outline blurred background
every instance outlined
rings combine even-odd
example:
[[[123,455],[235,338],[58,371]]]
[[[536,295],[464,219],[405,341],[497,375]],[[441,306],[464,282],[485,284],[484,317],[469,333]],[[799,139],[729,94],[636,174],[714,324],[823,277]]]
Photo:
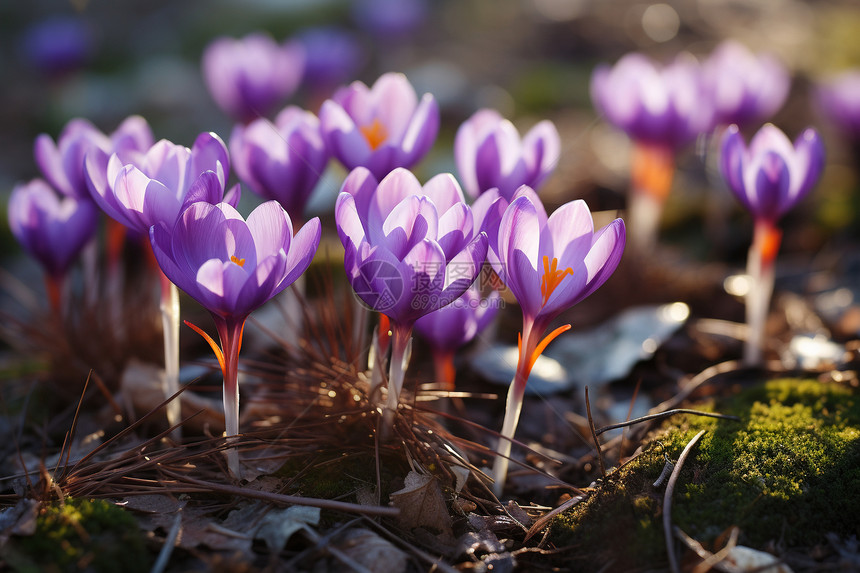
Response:
[[[260,29],[277,39],[302,39],[315,59],[300,91],[287,102],[315,111],[337,86],[359,78],[369,84],[386,71],[404,71],[419,93],[430,91],[442,108],[442,128],[434,150],[417,168],[420,179],[441,171],[455,171],[451,146],[458,125],[480,107],[495,107],[523,131],[544,117],[555,122],[563,138],[561,163],[542,194],[550,205],[583,196],[594,211],[624,208],[629,169],[628,138],[598,118],[589,97],[589,78],[597,63],[613,63],[626,52],[639,51],[666,62],[683,50],[702,58],[725,38],[735,38],[755,52],[772,52],[793,74],[789,99],[772,121],[793,138],[810,124],[823,132],[828,155],[827,173],[809,200],[811,209],[798,209],[790,218],[803,218],[802,230],[786,234],[784,250],[819,250],[835,237],[854,237],[858,207],[854,155],[845,139],[816,112],[809,96],[814,85],[832,74],[860,65],[860,7],[855,0],[678,0],[658,3],[624,0],[330,0],[167,1],[39,0],[5,3],[0,8],[0,200],[5,224],[5,200],[15,183],[38,176],[32,150],[34,137],[43,132],[55,137],[72,117],[85,117],[108,133],[130,114],[142,114],[152,126],[156,136],[189,146],[199,131],[214,131],[227,140],[233,122],[216,107],[203,82],[199,63],[205,46],[219,35],[239,37]],[[751,231],[745,219],[738,238],[724,232],[719,246],[688,241],[687,229],[700,229],[710,185],[700,144],[679,159],[679,171],[663,223],[666,237],[692,250],[693,256],[725,255],[743,260]],[[343,175],[336,172],[320,184],[333,196]],[[17,251],[4,223],[3,244]]]

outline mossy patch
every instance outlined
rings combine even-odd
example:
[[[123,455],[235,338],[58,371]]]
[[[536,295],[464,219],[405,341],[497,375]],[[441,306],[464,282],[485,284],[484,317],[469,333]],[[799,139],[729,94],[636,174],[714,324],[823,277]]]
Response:
[[[579,565],[586,570],[596,570],[613,560],[615,570],[658,566],[666,562],[662,526],[662,499],[665,486],[652,486],[664,466],[663,451],[675,460],[688,441],[701,429],[707,430],[681,471],[673,503],[673,523],[707,545],[734,524],[740,528],[742,544],[759,548],[774,540],[789,547],[810,546],[822,542],[829,531],[843,536],[860,535],[857,516],[860,511],[860,400],[855,389],[811,380],[784,379],[767,382],[714,404],[699,407],[739,416],[740,422],[681,415],[654,436],[638,459],[610,475],[594,494],[555,522],[553,536],[557,546],[575,545],[575,554],[585,556]]]
[[[56,573],[83,571],[99,573],[131,573],[148,571],[152,563],[152,559],[145,546],[144,539],[133,516],[109,501],[68,498],[63,504],[57,502],[41,507],[34,535],[12,538],[3,551],[3,555],[13,570],[29,573],[41,572]]]

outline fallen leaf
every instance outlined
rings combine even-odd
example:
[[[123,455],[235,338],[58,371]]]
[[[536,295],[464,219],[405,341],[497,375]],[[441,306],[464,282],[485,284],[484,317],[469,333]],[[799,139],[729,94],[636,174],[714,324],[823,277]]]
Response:
[[[309,525],[318,525],[320,518],[320,508],[296,505],[283,509],[272,509],[267,512],[254,535],[255,539],[263,540],[273,552],[280,552],[292,535]]]
[[[374,532],[363,528],[351,528],[336,538],[335,546],[340,552],[355,562],[371,571],[385,571],[389,573],[400,573],[406,570],[408,559],[406,554],[390,542],[381,537]]]
[[[400,509],[399,521],[402,526],[409,529],[425,527],[449,536],[453,536],[452,523],[438,480],[433,476],[410,471],[405,480],[404,488],[391,494],[390,498],[393,505]]]
[[[783,563],[776,557],[767,552],[760,551],[744,546],[735,546],[730,549],[725,559],[725,563],[733,565],[744,572],[769,573],[792,573],[792,569]]]

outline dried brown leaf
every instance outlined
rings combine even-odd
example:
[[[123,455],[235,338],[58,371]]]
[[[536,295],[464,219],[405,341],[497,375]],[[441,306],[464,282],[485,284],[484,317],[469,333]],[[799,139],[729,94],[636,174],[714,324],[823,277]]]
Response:
[[[405,480],[404,488],[390,495],[391,501],[394,506],[400,509],[399,522],[405,528],[412,529],[420,527],[428,528],[448,536],[453,536],[452,523],[438,480],[433,476],[410,471]]]

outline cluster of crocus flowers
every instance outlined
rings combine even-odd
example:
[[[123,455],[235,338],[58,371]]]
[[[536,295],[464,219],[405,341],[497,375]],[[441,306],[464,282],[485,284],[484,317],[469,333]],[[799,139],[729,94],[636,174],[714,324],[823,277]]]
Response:
[[[165,140],[160,141],[144,152],[119,151],[109,155],[101,149],[90,150],[85,159],[87,180],[94,199],[106,214],[140,236],[148,236],[150,227],[160,224],[172,226],[184,209],[194,201],[221,202],[225,197],[224,191],[229,172],[229,163],[226,146],[215,133],[201,133],[191,149]],[[165,366],[165,394],[168,398],[179,390],[179,297],[175,286],[160,272],[161,278],[161,309],[164,332]],[[168,404],[167,417],[171,425],[178,424],[181,404],[175,399]],[[238,185],[227,196],[234,206],[239,197]]]
[[[454,154],[464,190],[474,198],[495,187],[504,198],[509,199],[522,184],[537,189],[554,170],[558,162],[560,154],[560,136],[551,121],[544,120],[535,125],[521,138],[515,126],[493,109],[480,109],[459,127],[455,138]]]
[[[644,253],[654,245],[663,204],[671,188],[674,172],[676,151],[711,128],[713,114],[702,79],[701,66],[690,54],[681,54],[667,65],[661,66],[642,54],[632,53],[624,56],[612,67],[601,65],[594,72],[591,83],[592,100],[596,108],[604,114],[608,121],[626,133],[634,142],[631,177],[632,193],[630,199],[629,214],[633,244]]]
[[[218,106],[236,121],[246,123],[258,117],[266,117],[297,89],[303,74],[305,54],[300,42],[292,41],[280,44],[266,34],[257,32],[240,39],[225,37],[218,38],[209,44],[204,51],[202,64],[203,76],[210,93]]]
[[[397,167],[411,168],[429,151],[437,136],[440,121],[438,106],[432,94],[424,94],[420,100],[412,86],[404,75],[396,73],[386,73],[378,78],[371,88],[357,81],[336,91],[332,98],[324,102],[320,110],[320,119],[322,134],[331,155],[351,170],[357,167],[365,167],[379,180]]]
[[[421,317],[454,301],[474,282],[485,260],[487,248],[486,235],[475,228],[472,214],[455,179],[447,174],[438,175],[422,186],[411,172],[398,167],[380,182],[366,168],[356,168],[345,180],[335,208],[337,227],[345,252],[344,263],[348,280],[356,293],[367,305],[388,317],[393,335],[387,403],[383,416],[382,434],[388,434],[396,412],[403,383],[408,348],[414,323]]]
[[[724,135],[720,163],[721,172],[729,188],[755,219],[754,240],[748,255],[747,270],[752,280],[746,303],[748,333],[743,360],[750,365],[758,365],[762,359],[765,323],[774,281],[774,265],[781,241],[781,232],[777,225],[778,220],[808,194],[818,180],[824,165],[824,148],[817,131],[810,128],[804,131],[793,144],[781,130],[769,124],[761,128],[747,146],[736,126],[731,126]]]
[[[84,164],[85,156],[93,150],[105,153],[117,151],[130,152],[147,148],[152,142],[152,134],[146,121],[138,116],[130,116],[112,134],[106,135],[85,119],[76,118],[68,122],[55,142],[48,134],[41,134],[35,139],[34,156],[44,180],[38,179],[16,186],[10,199],[9,220],[13,233],[25,249],[45,267],[49,298],[56,314],[61,312],[61,296],[68,270],[84,248],[95,235],[98,227],[98,210],[94,204],[87,187]]]
[[[489,236],[488,260],[497,274],[514,296],[522,309],[524,327],[518,339],[519,353],[517,367],[507,398],[505,414],[494,467],[495,491],[500,496],[505,484],[511,444],[518,422],[526,386],[532,367],[547,345],[560,334],[570,328],[569,324],[557,328],[545,336],[550,324],[560,313],[589,296],[611,276],[620,261],[626,242],[625,224],[618,218],[595,233],[591,213],[583,200],[577,200],[564,204],[548,217],[540,200],[531,188],[523,186],[515,194],[509,204],[504,198],[498,198],[485,217],[483,225]]]
[[[218,359],[224,377],[223,396],[227,437],[237,436],[239,428],[238,359],[245,322],[250,313],[290,285],[308,268],[319,245],[321,229],[318,219],[309,220],[295,235],[289,216],[277,202],[269,201],[259,206],[245,219],[228,203],[210,203],[199,201],[189,205],[173,225],[161,221],[150,228],[150,238],[155,257],[163,272],[172,282],[206,308],[213,317],[220,340],[220,347],[198,327],[191,326],[207,339]],[[228,466],[232,476],[241,477],[238,452],[231,448],[228,452]],[[214,186],[214,181],[208,177],[207,183]]]

